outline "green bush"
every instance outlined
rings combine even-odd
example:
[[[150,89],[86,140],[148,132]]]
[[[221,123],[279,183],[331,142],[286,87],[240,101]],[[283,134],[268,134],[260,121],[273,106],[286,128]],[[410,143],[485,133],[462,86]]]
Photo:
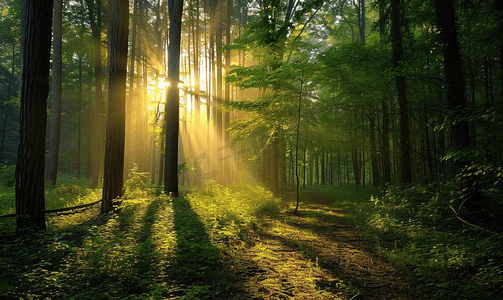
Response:
[[[15,183],[15,165],[7,166],[1,165],[0,168],[0,185],[2,185],[8,187],[14,187]]]
[[[146,172],[138,172],[138,165],[135,163],[130,171],[128,175],[128,180],[124,184],[125,192],[125,196],[129,198],[139,198],[147,196],[147,187],[150,182],[150,174]]]

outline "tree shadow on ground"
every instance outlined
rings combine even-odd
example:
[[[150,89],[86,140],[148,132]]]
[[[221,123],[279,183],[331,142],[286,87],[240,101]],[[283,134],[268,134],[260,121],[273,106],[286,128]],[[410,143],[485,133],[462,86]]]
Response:
[[[390,264],[386,258],[381,257],[374,251],[371,243],[366,239],[353,226],[345,225],[344,216],[340,210],[332,205],[330,200],[315,194],[312,200],[305,204],[298,213],[285,213],[275,219],[284,229],[271,230],[267,229],[258,233],[262,239],[274,240],[288,247],[293,248],[306,259],[316,260],[320,267],[344,281],[354,293],[358,291],[356,299],[426,299],[424,295],[407,282],[404,275]],[[341,290],[341,281],[316,281],[315,283],[318,288],[335,293]],[[293,229],[298,229],[297,234],[281,234],[282,230],[289,232]]]
[[[228,287],[225,280],[225,274],[223,265],[221,264],[219,251],[211,242],[204,225],[197,214],[192,208],[188,200],[183,197],[177,197],[172,200],[174,223],[174,228],[176,232],[176,239],[177,247],[174,263],[167,271],[170,276],[176,280],[175,287],[174,286],[167,296],[175,297],[186,296],[197,299],[210,297],[215,298],[220,294],[224,292]]]
[[[149,203],[143,216],[140,217],[141,223],[141,228],[137,231],[133,228],[129,229],[121,228],[123,230],[130,230],[134,231],[134,237],[136,241],[133,251],[134,258],[134,262],[132,265],[132,276],[129,276],[123,284],[125,288],[122,292],[126,295],[148,293],[152,285],[156,283],[151,280],[157,276],[153,273],[160,271],[154,262],[157,261],[157,255],[154,242],[152,238],[154,224],[158,218],[158,213],[163,202],[161,199],[155,199]],[[125,212],[123,212],[125,218],[132,217],[135,213],[135,209],[129,209]],[[124,226],[127,226],[128,222],[125,222]]]

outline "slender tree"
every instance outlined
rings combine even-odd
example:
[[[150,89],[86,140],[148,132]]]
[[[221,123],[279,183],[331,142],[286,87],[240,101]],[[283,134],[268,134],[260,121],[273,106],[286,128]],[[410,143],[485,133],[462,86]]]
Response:
[[[101,208],[101,213],[109,213],[112,209],[112,200],[122,196],[124,163],[125,123],[125,109],[126,87],[129,22],[129,0],[114,0],[112,4],[111,17],[108,29],[109,74],[109,84],[107,129],[105,159],[105,168],[103,188],[103,198]]]
[[[95,106],[94,110],[95,114],[94,126],[95,138],[95,150],[93,164],[93,177],[92,186],[97,187],[99,183],[99,179],[101,174],[103,158],[103,140],[104,136],[103,131],[103,124],[104,108],[101,76],[102,72],[101,53],[101,2],[97,1],[98,14],[97,17],[98,21],[97,23],[94,17],[94,0],[86,0],[89,12],[92,34],[94,42],[94,69],[95,91]]]
[[[15,44],[13,41],[12,46],[12,60],[11,71],[11,75],[8,80],[7,97],[7,101],[10,100],[11,96],[12,84],[13,86],[12,79],[14,78],[15,66]],[[3,128],[2,135],[2,140],[0,144],[0,163],[2,163],[4,156],[5,143],[6,135],[8,120],[9,113],[7,110],[5,113]]]
[[[59,154],[61,130],[62,92],[62,14],[63,0],[54,0],[53,41],[52,81],[52,104],[50,128],[49,141],[49,146],[45,171],[45,181],[48,181],[50,184],[55,185],[57,180]]]
[[[169,32],[168,61],[168,79],[169,85],[167,93],[166,116],[165,158],[164,163],[164,193],[178,198],[178,149],[179,127],[179,89],[178,85],[179,81],[180,54],[181,34],[181,29],[183,6],[183,0],[168,0],[169,19],[170,21]]]
[[[78,105],[77,107],[78,113],[77,140],[77,159],[76,163],[77,167],[77,178],[80,178],[81,170],[81,146],[82,124],[82,58],[80,55],[78,64],[79,68],[79,72],[78,76],[79,76],[78,82],[79,80],[78,95]]]
[[[47,97],[49,89],[49,74],[53,1],[24,0],[22,6],[22,17],[21,21],[24,32],[22,41],[23,57],[21,92],[20,123],[20,142],[18,151],[15,175],[16,181],[15,189],[17,224],[18,231],[22,231],[32,224],[36,226],[41,230],[45,230],[45,211],[44,178]]]
[[[393,65],[396,73],[395,80],[397,91],[397,96],[399,105],[400,125],[400,137],[401,171],[400,173],[401,183],[410,183],[412,179],[411,150],[409,132],[408,107],[406,89],[406,80],[402,69],[403,69],[402,65],[405,60],[404,57],[402,25],[402,19],[403,17],[401,0],[391,0],[391,32],[393,55]]]

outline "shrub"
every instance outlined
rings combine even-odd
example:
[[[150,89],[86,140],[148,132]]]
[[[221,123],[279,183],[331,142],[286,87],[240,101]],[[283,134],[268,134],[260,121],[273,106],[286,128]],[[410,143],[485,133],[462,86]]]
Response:
[[[150,181],[150,174],[146,172],[138,172],[138,165],[135,163],[130,171],[128,175],[129,179],[124,183],[125,195],[129,198],[139,198],[147,196],[147,190],[146,188]]]

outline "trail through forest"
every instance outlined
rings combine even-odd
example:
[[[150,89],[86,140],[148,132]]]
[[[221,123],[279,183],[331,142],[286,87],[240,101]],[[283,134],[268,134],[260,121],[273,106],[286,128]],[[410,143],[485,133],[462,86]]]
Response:
[[[330,200],[324,194],[314,194],[311,202],[298,213],[287,212],[274,219],[269,219],[264,223],[248,231],[245,238],[246,247],[238,247],[234,257],[228,258],[227,269],[233,288],[216,297],[220,299],[427,299],[427,297],[407,282],[406,277],[386,260],[373,252],[370,242],[363,237],[358,230],[344,223],[344,216],[339,208],[333,206]]]

